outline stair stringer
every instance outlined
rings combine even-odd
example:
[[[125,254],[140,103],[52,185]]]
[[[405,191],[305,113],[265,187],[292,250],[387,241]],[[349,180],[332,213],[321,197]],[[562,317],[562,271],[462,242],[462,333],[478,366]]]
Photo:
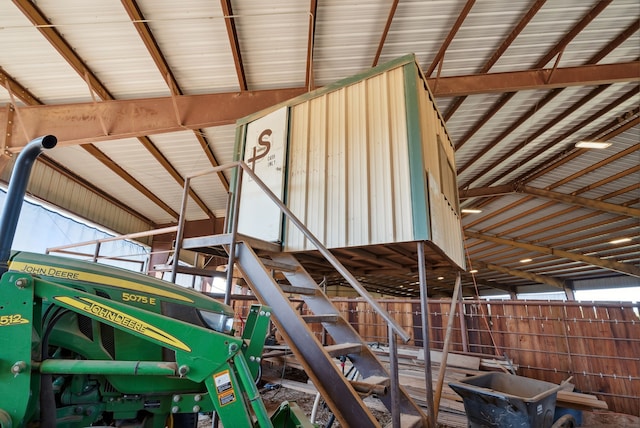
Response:
[[[294,272],[282,272],[293,287],[311,287],[312,283],[319,291],[314,295],[299,295],[311,311],[316,314],[338,314],[338,323],[322,323],[325,329],[337,343],[362,343],[362,352],[358,355],[349,355],[350,360],[364,378],[375,376],[383,376],[389,378],[390,374],[363,340],[357,331],[342,317],[337,309],[317,285],[315,281],[292,254],[284,253],[270,253],[271,258],[276,261],[290,265],[296,264],[301,267]],[[428,418],[403,387],[399,384],[400,396],[400,407],[401,413],[420,417],[422,421],[422,426],[427,426]],[[391,395],[379,397],[386,407],[391,411]]]
[[[292,350],[337,418],[343,426],[352,427],[379,427],[379,424],[371,412],[338,368],[301,316],[293,307],[278,285],[250,246],[240,241],[236,246],[236,263],[243,276],[262,304],[270,306],[275,317],[274,322]]]

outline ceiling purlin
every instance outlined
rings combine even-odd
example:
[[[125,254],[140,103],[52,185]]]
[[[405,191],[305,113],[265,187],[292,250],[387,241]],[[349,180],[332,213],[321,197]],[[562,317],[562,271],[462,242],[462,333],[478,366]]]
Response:
[[[79,75],[86,79],[90,87],[90,90],[94,92],[103,100],[114,100],[113,96],[86,65],[73,49],[49,22],[39,9],[30,0],[13,0],[16,5],[37,28]],[[132,182],[132,177],[128,175],[123,176],[118,173],[124,170],[113,162],[96,147],[91,151],[101,154],[100,161],[125,180],[137,188],[143,185],[136,181]],[[200,206],[206,206],[194,192],[191,196],[197,201]],[[175,177],[175,171],[172,167],[167,171]],[[181,186],[185,182],[181,179]]]
[[[519,248],[544,254],[552,255],[557,257],[585,263],[636,277],[640,277],[640,268],[610,260],[604,260],[594,256],[588,256],[567,251],[556,248],[549,248],[524,242],[512,240],[490,235],[483,234],[468,230],[464,233],[470,237],[500,244]]]
[[[580,130],[597,118],[604,115],[633,96],[637,94],[637,89],[628,92],[618,99],[585,120],[545,146],[540,148],[523,160],[520,164],[525,164],[531,160],[545,152],[568,137],[572,134]],[[637,31],[640,24],[640,19],[626,29],[591,58],[587,62],[587,64],[596,64],[608,54]],[[561,116],[566,116],[590,101],[598,95],[610,85],[601,85],[564,112]],[[519,166],[515,165],[508,170],[503,174],[507,175],[513,172]],[[516,148],[501,158],[501,161],[512,155],[518,148]],[[555,119],[541,129],[546,129],[550,128],[549,124],[557,122]],[[524,173],[517,181],[519,181],[529,173]],[[528,140],[534,139],[529,136]],[[497,164],[493,163],[492,168]]]
[[[24,87],[18,82],[12,76],[5,72],[0,65],[0,85],[4,87],[11,94],[22,101],[25,105],[41,105],[42,103],[37,97]]]
[[[531,68],[535,70],[541,69],[546,66],[548,62],[561,52],[596,16],[604,10],[611,0],[598,1],[598,3],[553,47]],[[510,92],[504,94],[489,110],[456,145],[457,150],[466,142],[481,128],[487,123],[490,118],[516,94],[515,92]]]
[[[430,77],[437,66],[440,65],[437,75],[439,77],[445,54],[451,42],[459,30],[474,4],[476,0],[467,0],[466,3],[442,44],[439,50],[425,74],[425,76]]]
[[[614,218],[593,223],[586,226],[576,227],[570,230],[570,233],[565,233],[559,232],[555,234],[544,237],[546,242],[552,241],[554,246],[558,245],[571,246],[576,251],[582,251],[581,248],[590,247],[594,245],[606,245],[611,246],[610,242],[612,238],[618,232],[629,233],[629,224],[628,217],[624,216],[619,216]],[[623,224],[605,229],[602,228],[619,222],[622,222]],[[586,243],[583,241],[599,237],[602,239]],[[567,238],[559,241],[554,241],[556,238]],[[587,230],[595,230],[590,233],[583,233]],[[599,252],[599,257],[602,257]]]
[[[568,117],[588,102],[594,99],[608,88],[610,85],[600,85],[581,98],[581,99],[562,112],[554,115],[552,119],[540,127],[532,134],[528,136],[521,142],[512,146],[510,150],[503,154],[480,172],[476,172],[472,177],[468,179],[467,183],[470,184],[477,180],[488,172],[496,168],[508,159],[526,147],[528,143],[533,141]],[[487,151],[494,147],[505,137],[536,113],[536,110],[541,108],[558,95],[563,90],[557,89],[550,92],[540,101],[533,106],[525,113],[504,132],[487,146]],[[461,168],[460,172],[465,170],[481,157],[485,153],[480,153]],[[483,185],[494,184],[496,180],[495,179]],[[518,164],[523,164],[519,161]]]
[[[525,164],[549,150],[553,147],[569,138],[573,134],[578,132],[597,119],[604,116],[637,94],[637,89],[629,91],[606,106],[588,117],[561,135],[555,138],[546,145],[540,148],[521,161],[522,164]],[[533,180],[533,176],[528,176],[533,172],[540,172],[539,168],[534,167],[530,170],[522,174],[513,181],[524,183],[529,182]],[[514,166],[503,172],[506,176],[510,174],[519,166]],[[568,150],[574,150],[573,143]],[[597,168],[599,164],[595,164],[591,167]],[[560,167],[561,163],[554,167]]]
[[[556,97],[563,89],[554,89],[545,95],[543,99],[538,101],[501,133],[491,141],[483,147],[483,150],[477,152],[477,154],[470,160],[459,168],[458,169],[458,175],[461,174],[487,153],[518,128],[530,119],[532,115],[533,115]],[[458,186],[462,188],[467,187],[477,180],[480,175],[477,173],[463,183],[458,182]],[[484,173],[497,167],[499,163],[494,162],[491,166],[484,169]]]
[[[634,22],[624,30],[615,38],[610,42],[602,49],[591,58],[587,62],[587,64],[596,64],[599,62],[610,53],[640,29],[640,18]]]
[[[240,47],[231,4],[231,0],[219,0],[223,11],[228,36],[233,56],[240,89],[241,91],[245,91],[248,89]]]
[[[315,89],[315,79],[314,72],[313,55],[315,40],[315,33],[317,18],[317,0],[310,0],[309,21],[309,26],[307,48],[306,68],[305,79],[305,86],[309,91]]]
[[[479,74],[487,73],[491,68],[505,52],[511,44],[544,4],[545,4],[546,0],[535,0],[530,8],[503,41],[498,48],[480,70]],[[466,100],[467,96],[461,96],[454,101],[444,114],[445,123],[449,119],[462,104]]]
[[[538,274],[518,269],[513,269],[489,263],[477,262],[475,268],[483,268],[518,277],[537,283],[548,285],[557,288],[564,289],[565,285],[564,281],[558,278]]]
[[[155,194],[135,180],[129,173],[114,162],[92,144],[86,144],[80,146],[113,171],[124,179],[137,190],[171,215],[177,218],[180,215],[155,195]]]
[[[121,1],[131,20],[146,47],[156,66],[174,95],[182,95],[183,92],[174,75],[166,59],[162,53],[146,21],[135,0],[121,0]],[[203,130],[193,130],[195,136],[213,167],[220,166],[211,148],[203,134]],[[218,176],[223,186],[228,190],[229,186],[228,180],[221,171]],[[203,209],[210,217],[213,215],[208,208]]]
[[[154,229],[158,227],[152,220],[144,216],[116,198],[96,187],[96,186],[71,172],[66,168],[56,162],[43,154],[38,157],[38,162],[40,162],[76,183],[80,186],[85,188],[89,191],[98,195],[113,205],[146,223],[150,228]],[[79,213],[73,213],[79,215]]]
[[[386,22],[385,27],[383,30],[374,59],[372,63],[372,67],[377,66],[385,42],[396,11],[399,0],[394,0],[391,6]]]
[[[637,115],[640,110],[637,108],[618,116],[588,136],[583,140],[592,141],[599,137],[597,141],[602,142],[606,141],[635,126],[640,123],[640,118],[636,117],[620,126],[621,120],[630,113]],[[535,171],[535,173],[526,177],[522,182],[530,182],[546,174],[559,166],[572,160],[589,151],[589,149],[577,148],[573,146],[566,151],[557,155],[551,163],[543,169]],[[583,169],[546,188],[552,189],[572,180],[588,171],[588,169]],[[616,158],[629,150],[635,150],[633,147],[612,156]],[[587,168],[599,167],[599,163]]]

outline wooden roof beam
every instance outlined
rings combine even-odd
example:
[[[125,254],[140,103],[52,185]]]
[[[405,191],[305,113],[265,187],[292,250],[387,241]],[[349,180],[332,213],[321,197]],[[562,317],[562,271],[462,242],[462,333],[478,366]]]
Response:
[[[549,248],[527,243],[498,237],[479,233],[466,229],[464,234],[468,237],[496,243],[501,245],[505,245],[554,256],[567,259],[574,261],[581,262],[640,278],[640,269],[632,265],[601,258],[574,253],[554,248]]]

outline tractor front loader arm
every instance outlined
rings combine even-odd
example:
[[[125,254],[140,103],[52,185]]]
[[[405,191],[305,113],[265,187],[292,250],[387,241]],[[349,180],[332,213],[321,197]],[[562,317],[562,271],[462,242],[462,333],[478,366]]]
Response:
[[[148,311],[26,274],[9,271],[0,280],[0,332],[0,423],[2,428],[22,426],[21,422],[31,420],[36,411],[40,375],[45,373],[64,374],[88,374],[134,376],[170,376],[205,384],[209,397],[204,393],[171,397],[171,413],[183,413],[217,411],[222,421],[237,427],[253,427],[254,415],[260,427],[272,427],[255,385],[253,376],[242,351],[248,347],[245,340]],[[62,307],[148,341],[175,351],[175,362],[70,360],[38,361],[40,342],[31,338],[41,336],[40,314],[33,313],[41,307],[42,302]],[[269,312],[268,307],[259,310]]]

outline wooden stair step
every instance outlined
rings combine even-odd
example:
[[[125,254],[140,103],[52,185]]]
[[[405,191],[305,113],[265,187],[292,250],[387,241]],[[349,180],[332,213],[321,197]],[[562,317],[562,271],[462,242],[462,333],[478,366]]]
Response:
[[[330,345],[323,347],[331,357],[336,357],[349,354],[359,354],[362,349],[362,344],[358,343],[343,343],[341,344]]]
[[[315,288],[299,287],[293,286],[286,284],[278,284],[282,290],[283,292],[288,293],[304,295],[315,295],[317,294],[319,290]]]
[[[300,266],[298,265],[293,265],[281,262],[280,262],[265,258],[260,258],[260,260],[266,268],[278,271],[285,272],[295,272],[299,270]]]
[[[333,323],[337,322],[340,315],[338,314],[315,314],[311,315],[302,315],[303,320],[308,323]]]

